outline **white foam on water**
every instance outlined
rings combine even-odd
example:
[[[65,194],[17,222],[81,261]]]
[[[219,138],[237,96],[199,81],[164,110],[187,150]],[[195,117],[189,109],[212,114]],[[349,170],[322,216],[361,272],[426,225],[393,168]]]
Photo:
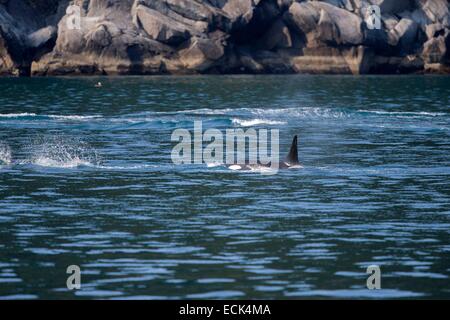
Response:
[[[76,157],[72,159],[68,160],[55,159],[44,157],[38,157],[34,159],[32,163],[36,165],[44,167],[61,168],[73,168],[81,166],[88,166],[93,165],[88,161],[87,161],[80,159]]]
[[[71,120],[80,121],[93,119],[102,117],[98,115],[85,116],[77,115],[50,115],[42,114],[44,115],[39,115],[35,113],[8,113],[6,114],[0,114],[0,118],[15,118],[36,117],[46,117],[51,119],[62,120]]]
[[[12,118],[29,117],[36,116],[36,114],[34,113],[10,113],[6,114],[0,114],[0,118]]]
[[[225,115],[229,113],[238,111],[243,109],[235,109],[231,108],[219,109],[202,108],[198,109],[192,109],[176,111],[175,113],[184,114],[192,114],[211,115]]]
[[[77,138],[72,138],[49,136],[37,137],[29,146],[31,155],[28,161],[22,162],[44,167],[61,168],[73,168],[81,166],[93,166],[98,165],[99,161],[96,151],[87,144]]]
[[[255,172],[263,174],[271,173],[275,173],[279,172],[279,169],[277,168],[275,169],[270,167],[260,166],[256,166],[254,167],[250,167],[250,171],[253,172]]]
[[[289,166],[288,170],[289,169],[302,169],[305,167],[299,164],[297,164],[295,165]]]
[[[283,125],[287,122],[270,120],[259,119],[255,119],[247,120],[235,118],[233,120],[232,118],[232,123],[236,125],[241,125],[239,126],[247,127],[259,125]]]
[[[223,165],[223,163],[221,162],[207,162],[206,164],[208,168],[218,167]]]
[[[80,121],[94,119],[99,118],[102,116],[95,115],[89,116],[71,115],[50,115],[47,117],[60,120],[73,120]]]

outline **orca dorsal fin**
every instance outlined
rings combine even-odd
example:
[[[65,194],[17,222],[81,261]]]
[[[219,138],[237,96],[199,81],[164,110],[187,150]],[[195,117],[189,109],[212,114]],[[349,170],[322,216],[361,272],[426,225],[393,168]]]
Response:
[[[292,142],[289,153],[288,154],[285,159],[285,161],[291,164],[297,164],[299,163],[298,156],[297,136],[298,135],[295,135]]]

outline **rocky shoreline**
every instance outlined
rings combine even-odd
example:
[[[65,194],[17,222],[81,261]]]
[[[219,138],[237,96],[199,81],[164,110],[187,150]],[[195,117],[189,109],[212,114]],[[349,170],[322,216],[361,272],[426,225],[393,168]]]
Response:
[[[445,0],[337,0],[313,1],[274,0],[24,0],[0,0],[0,75],[13,76],[82,75],[171,74],[308,73],[318,74],[365,74],[450,73],[450,25],[449,2]],[[380,28],[371,28],[367,23],[367,10],[369,5],[377,5],[381,12]],[[72,8],[79,8],[79,15]]]

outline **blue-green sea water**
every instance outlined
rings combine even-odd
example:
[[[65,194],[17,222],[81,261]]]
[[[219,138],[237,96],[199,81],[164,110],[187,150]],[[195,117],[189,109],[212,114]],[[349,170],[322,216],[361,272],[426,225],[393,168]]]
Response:
[[[450,298],[450,81],[448,77],[430,76],[201,76],[193,77],[43,78],[0,78],[0,299],[93,299],[145,299],[224,298],[238,299],[349,298]],[[281,170],[275,175],[233,171],[221,166],[176,165],[171,162],[171,133],[178,128],[191,128],[194,120],[202,120],[204,128],[280,129],[280,151],[286,153],[295,134],[299,135],[299,156],[304,169]],[[381,290],[368,290],[366,267],[375,264],[381,268]],[[81,290],[68,290],[66,267],[77,264],[81,270]],[[99,80],[104,84],[100,89],[94,86]]]

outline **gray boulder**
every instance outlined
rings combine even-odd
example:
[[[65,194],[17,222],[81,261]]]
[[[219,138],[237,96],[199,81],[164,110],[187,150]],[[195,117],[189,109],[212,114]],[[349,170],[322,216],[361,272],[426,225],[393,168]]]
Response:
[[[398,24],[391,30],[389,31],[388,36],[388,43],[392,46],[400,46],[403,51],[408,51],[415,43],[417,37],[418,25],[414,20],[404,18],[400,20]]]
[[[32,48],[38,48],[44,46],[49,42],[56,39],[57,31],[56,27],[52,26],[48,26],[43,28],[42,28],[32,33],[27,36],[27,45]]]
[[[162,43],[141,35],[132,22],[131,13],[131,4],[126,5],[115,1],[115,6],[107,6],[104,1],[97,0],[92,2],[87,11],[83,12],[80,23],[80,28],[72,28],[69,22],[70,14],[66,14],[59,22],[56,44],[52,51],[33,62],[31,69],[32,74],[38,75],[53,74],[80,74],[87,73],[91,74],[160,73],[164,60],[169,56],[172,49]]]
[[[450,26],[449,4],[447,0],[416,0],[419,7],[419,10],[423,12],[428,19],[429,22],[434,23],[440,23],[447,27]]]
[[[185,69],[194,71],[201,72],[205,71],[210,68],[221,58],[222,58],[225,52],[224,47],[220,39],[206,39],[194,37],[190,39],[190,40],[186,48],[182,49],[179,53],[180,61],[183,65]]]
[[[332,18],[328,13],[328,12],[322,9],[320,12],[320,17],[317,26],[318,35],[317,36],[319,40],[326,43],[330,43],[336,45],[341,44],[338,42],[340,38],[340,31],[338,27]]]
[[[446,28],[440,23],[434,23],[432,24],[426,25],[425,29],[425,33],[426,33],[428,39],[434,38],[439,36],[440,35],[444,35],[445,33]]]
[[[447,28],[442,35],[441,33],[435,37],[430,38],[423,46],[422,56],[426,64],[446,64],[449,62],[450,54],[450,32]]]
[[[397,16],[390,14],[382,14],[381,19],[382,22],[386,31],[390,31],[395,28],[399,21],[399,19]]]
[[[135,12],[136,16],[135,22],[137,27],[141,27],[151,39],[159,41],[168,44],[176,45],[186,40],[191,36],[187,26],[154,10],[141,5],[138,5]]]
[[[298,72],[318,73],[417,72],[432,70],[448,70],[449,2],[444,0],[213,0],[0,0],[0,74],[34,74],[38,75],[61,74],[135,74],[241,72],[261,73]],[[380,5],[382,15],[381,29],[369,29],[365,23],[367,8],[371,4]],[[77,5],[81,8],[80,27],[73,28],[71,12],[65,12],[69,4]]]
[[[210,31],[215,29],[230,30],[232,22],[229,16],[223,9],[216,7],[205,1],[177,0],[135,0],[134,6],[143,5],[158,12],[167,17],[179,22],[197,29],[202,32]],[[227,5],[230,1],[226,1]],[[227,8],[232,9],[233,6]]]
[[[262,0],[228,0],[222,8],[223,11],[230,17],[231,21],[231,25],[233,29],[237,29],[241,28],[249,23],[253,17],[254,9],[259,3]]]
[[[362,21],[360,17],[348,11],[323,2],[305,2],[292,4],[285,16],[286,22],[299,32],[305,34],[308,41],[308,46],[313,47],[324,40],[328,41],[330,36],[334,38],[333,43],[344,45],[360,45],[363,41],[363,36],[361,28]]]
[[[298,73],[304,73],[319,74],[323,73],[332,74],[357,74],[366,73],[369,69],[372,55],[370,50],[368,48],[361,46],[354,46],[356,47],[344,48],[327,47],[313,48],[305,48],[303,55],[294,57],[291,60],[293,70]]]

